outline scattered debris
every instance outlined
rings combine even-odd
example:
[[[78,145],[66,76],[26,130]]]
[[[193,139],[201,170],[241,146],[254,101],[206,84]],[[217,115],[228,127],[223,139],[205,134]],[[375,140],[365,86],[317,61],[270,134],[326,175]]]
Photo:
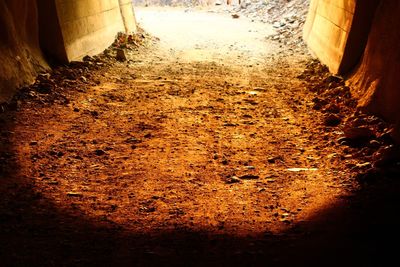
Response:
[[[294,172],[309,171],[318,171],[318,168],[288,168],[287,171]]]

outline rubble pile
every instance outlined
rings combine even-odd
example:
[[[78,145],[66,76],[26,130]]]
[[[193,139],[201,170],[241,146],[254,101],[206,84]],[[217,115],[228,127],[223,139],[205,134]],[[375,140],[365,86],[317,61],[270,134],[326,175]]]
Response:
[[[139,28],[138,33],[132,34],[118,33],[114,43],[101,54],[94,56],[85,56],[82,61],[73,61],[68,64],[57,66],[50,71],[39,74],[35,81],[32,85],[21,88],[9,103],[4,103],[0,104],[0,111],[11,110],[17,110],[22,102],[45,105],[58,104],[65,105],[69,104],[69,94],[77,91],[84,92],[88,87],[96,85],[100,83],[99,77],[94,77],[93,74],[95,70],[105,69],[118,61],[128,61],[128,54],[133,52],[140,47],[147,46],[149,42],[154,42],[155,38],[146,33],[144,30]]]
[[[376,116],[365,113],[357,107],[357,101],[352,97],[350,89],[345,83],[345,80],[339,76],[335,76],[330,74],[327,67],[323,65],[316,60],[311,60],[304,71],[298,78],[304,80],[309,84],[310,91],[315,93],[312,108],[324,114],[321,124],[325,131],[332,134],[331,138],[335,140],[340,146],[344,147],[341,157],[346,160],[349,160],[348,165],[353,169],[355,177],[361,185],[367,185],[381,180],[387,178],[397,178],[400,174],[400,146],[396,144],[393,137],[394,133],[394,126],[388,123]]]
[[[239,5],[233,8],[231,12],[242,15],[256,21],[272,24],[277,32],[277,34],[270,37],[270,38],[286,45],[302,45],[302,29],[305,22],[309,6],[309,0],[245,0]]]

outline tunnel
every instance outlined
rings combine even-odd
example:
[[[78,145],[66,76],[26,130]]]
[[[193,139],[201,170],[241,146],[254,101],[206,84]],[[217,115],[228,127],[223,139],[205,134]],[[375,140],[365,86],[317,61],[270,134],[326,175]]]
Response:
[[[399,219],[400,129],[399,50],[400,2],[393,0],[256,0],[236,1],[78,0],[5,0],[0,2],[0,255],[1,266],[387,266],[396,263]]]

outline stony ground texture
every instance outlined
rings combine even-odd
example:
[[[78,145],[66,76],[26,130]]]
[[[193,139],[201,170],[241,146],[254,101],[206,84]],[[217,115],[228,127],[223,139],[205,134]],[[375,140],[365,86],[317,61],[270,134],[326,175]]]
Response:
[[[323,67],[312,61],[305,50],[295,55],[266,37],[274,34],[274,27],[244,19],[202,11],[139,9],[138,20],[155,38],[143,33],[128,40],[121,35],[115,46],[130,47],[119,61],[115,61],[115,49],[108,49],[105,54],[40,76],[36,85],[25,89],[2,116],[1,213],[1,257],[7,266],[118,265],[123,266],[180,265],[184,266],[259,265],[269,263],[275,265],[300,264],[327,265],[341,263],[375,263],[384,246],[377,247],[375,243],[388,233],[383,226],[392,207],[380,207],[385,197],[396,198],[389,193],[373,199],[364,195],[354,173],[372,166],[367,157],[382,145],[385,137],[368,136],[369,151],[342,145],[361,138],[345,133],[343,126],[354,105],[340,77],[329,76]],[[376,131],[385,132],[384,123],[365,115],[364,123],[369,122]],[[327,88],[334,88],[340,100],[330,103]]]

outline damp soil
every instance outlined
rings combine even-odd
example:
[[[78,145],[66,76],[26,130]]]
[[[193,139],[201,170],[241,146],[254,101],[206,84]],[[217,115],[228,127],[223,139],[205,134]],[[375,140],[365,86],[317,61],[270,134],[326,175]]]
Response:
[[[117,62],[110,51],[100,58],[91,58],[39,77],[44,80],[38,88],[25,88],[9,110],[1,114],[2,159],[0,193],[1,259],[6,266],[242,266],[336,265],[377,266],[392,257],[388,241],[396,235],[398,184],[392,180],[364,189],[353,175],[366,166],[357,154],[360,149],[345,146],[337,141],[343,134],[341,124],[354,108],[354,103],[335,103],[339,107],[333,125],[327,121],[327,114],[314,107],[321,94],[310,89],[329,75],[323,67],[320,71],[302,43],[296,44],[296,52],[267,38],[274,33],[271,26],[204,11],[164,10],[145,9],[138,11],[138,21],[151,35],[141,35],[147,42],[126,50],[127,61]]]

